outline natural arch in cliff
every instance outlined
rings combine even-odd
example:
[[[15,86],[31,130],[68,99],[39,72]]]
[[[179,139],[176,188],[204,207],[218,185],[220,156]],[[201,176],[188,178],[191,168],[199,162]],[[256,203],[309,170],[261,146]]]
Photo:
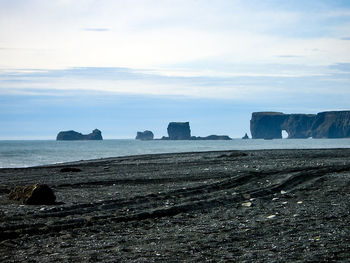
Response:
[[[283,139],[285,139],[289,137],[289,133],[285,130],[281,130],[281,134]]]

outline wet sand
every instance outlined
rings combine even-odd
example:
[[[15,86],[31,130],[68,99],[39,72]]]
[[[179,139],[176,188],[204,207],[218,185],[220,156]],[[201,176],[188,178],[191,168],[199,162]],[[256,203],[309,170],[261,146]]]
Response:
[[[103,159],[39,167],[15,169],[0,169],[0,262],[323,262],[348,262],[350,258],[350,149],[319,149],[315,150],[285,150],[231,151],[146,155]],[[34,183],[46,183],[53,189],[57,198],[57,205],[25,206],[8,199],[8,192],[14,187]],[[62,172],[62,168],[79,168],[79,172]]]

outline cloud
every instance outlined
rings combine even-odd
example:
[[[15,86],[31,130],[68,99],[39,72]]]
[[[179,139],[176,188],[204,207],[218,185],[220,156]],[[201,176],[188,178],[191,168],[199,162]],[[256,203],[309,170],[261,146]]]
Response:
[[[108,28],[84,28],[84,31],[88,31],[101,32],[110,31],[110,29]]]
[[[25,68],[60,69],[74,67],[103,67],[158,68],[175,64],[200,60],[245,63],[289,63],[284,55],[299,55],[293,57],[297,63],[309,65],[320,64],[333,64],[339,61],[350,61],[349,44],[338,38],[345,35],[349,28],[344,14],[349,10],[339,13],[331,4],[328,9],[316,1],[306,4],[282,4],[277,1],[253,1],[249,4],[245,1],[171,1],[154,1],[150,0],[140,1],[89,1],[25,1],[20,5],[0,6],[0,24],[1,46],[5,47],[16,48],[16,52],[3,50],[0,54],[0,68]],[[110,32],[107,34],[99,34],[99,38],[88,32]],[[328,16],[320,15],[328,12],[334,12]],[[312,47],[323,51],[312,51]]]
[[[342,72],[350,72],[350,63],[337,63],[335,64],[330,66],[329,68],[341,71]]]
[[[200,74],[182,74],[179,70],[176,75],[160,71],[140,70],[124,68],[73,68],[62,70],[49,70],[17,71],[13,72],[5,71],[0,74],[0,94],[19,94],[34,95],[41,92],[55,97],[55,90],[60,93],[70,94],[70,91],[110,93],[116,94],[168,96],[196,98],[220,99],[244,102],[263,101],[272,101],[276,99],[290,99],[296,96],[311,96],[315,97],[327,94],[341,93],[344,98],[350,95],[348,87],[349,79],[334,71],[335,67],[345,67],[345,65],[337,65],[333,67],[311,68],[308,74],[301,74],[296,72],[297,68],[303,69],[301,65],[294,65],[288,69],[285,65],[269,65],[270,69],[274,68],[275,73],[266,71],[259,74],[251,72],[240,72],[224,75],[211,75],[198,72]],[[296,73],[291,74],[293,68]],[[319,72],[324,74],[315,74]]]
[[[291,55],[280,55],[277,57],[284,58],[299,58],[303,56]]]

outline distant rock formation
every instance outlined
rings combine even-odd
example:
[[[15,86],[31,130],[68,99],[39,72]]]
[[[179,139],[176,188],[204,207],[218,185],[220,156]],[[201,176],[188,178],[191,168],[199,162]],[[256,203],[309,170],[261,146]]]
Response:
[[[100,130],[96,129],[91,133],[86,135],[84,135],[82,134],[72,130],[68,131],[62,131],[58,133],[56,140],[103,140],[102,135]]]
[[[229,136],[225,135],[211,135],[204,137],[199,137],[193,136],[192,135],[191,140],[232,140]]]
[[[246,132],[245,135],[241,138],[244,139],[249,139],[248,134]]]
[[[11,191],[8,197],[12,200],[19,201],[23,204],[32,205],[50,205],[55,204],[56,197],[53,192],[51,188],[48,185],[44,184],[32,184],[34,185],[29,185],[25,186],[17,187]]]
[[[189,122],[170,122],[167,128],[168,136],[169,136],[169,140],[190,140],[191,138],[191,132],[189,124]]]
[[[312,114],[285,114],[278,112],[253,112],[250,124],[251,133],[253,139],[278,139],[282,138],[282,130],[285,130],[288,134],[288,138],[343,138],[350,137],[350,111],[332,111],[328,112],[321,112],[316,115]]]
[[[282,123],[286,120],[287,116],[285,114],[277,112],[254,112],[250,121],[250,125],[251,133],[253,139],[271,139],[275,138],[279,139],[282,138],[282,127],[281,129]]]
[[[146,130],[147,131],[140,132],[138,131],[136,136],[136,140],[152,140],[154,139],[154,135],[152,131]]]
[[[229,136],[225,135],[210,135],[205,137],[201,137],[191,136],[191,132],[189,122],[170,122],[167,129],[168,133],[168,137],[163,136],[160,140],[232,140]]]

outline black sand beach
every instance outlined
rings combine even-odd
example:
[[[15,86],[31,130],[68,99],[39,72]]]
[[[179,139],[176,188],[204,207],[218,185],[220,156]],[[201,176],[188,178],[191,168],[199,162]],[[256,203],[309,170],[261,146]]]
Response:
[[[318,149],[314,150],[283,150],[233,151],[148,155],[104,159],[41,167],[14,169],[0,169],[0,262],[326,262],[348,262],[350,258],[350,149]],[[7,198],[10,191],[13,187],[41,182],[47,184],[54,190],[58,204],[35,206],[21,205]],[[79,168],[80,172],[61,172],[64,167]]]

